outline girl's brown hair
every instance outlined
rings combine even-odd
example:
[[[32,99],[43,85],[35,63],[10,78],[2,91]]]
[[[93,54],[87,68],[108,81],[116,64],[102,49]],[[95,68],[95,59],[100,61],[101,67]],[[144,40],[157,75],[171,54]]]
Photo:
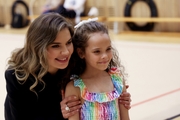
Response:
[[[77,49],[78,48],[79,48],[83,51],[85,51],[85,49],[87,46],[87,42],[93,33],[97,33],[99,32],[104,34],[109,34],[108,32],[108,28],[102,23],[95,21],[90,21],[92,22],[88,22],[81,25],[76,28],[74,33],[73,38],[74,50],[74,54],[76,62],[76,67],[74,69],[74,73],[78,75],[82,74],[84,71],[86,67],[86,64],[84,59],[82,59],[78,56]],[[107,67],[106,71],[109,71],[111,67],[116,67],[120,68],[122,75],[124,78],[125,80],[124,73],[124,67],[121,63],[119,58],[117,50],[112,46],[113,57],[109,64],[108,69]]]

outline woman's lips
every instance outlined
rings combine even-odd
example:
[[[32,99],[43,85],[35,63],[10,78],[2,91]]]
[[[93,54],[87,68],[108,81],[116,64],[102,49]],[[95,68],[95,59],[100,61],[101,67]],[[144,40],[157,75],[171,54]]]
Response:
[[[60,58],[62,59],[55,58],[57,59],[54,59],[60,62],[67,62],[68,61],[68,57],[64,58]]]

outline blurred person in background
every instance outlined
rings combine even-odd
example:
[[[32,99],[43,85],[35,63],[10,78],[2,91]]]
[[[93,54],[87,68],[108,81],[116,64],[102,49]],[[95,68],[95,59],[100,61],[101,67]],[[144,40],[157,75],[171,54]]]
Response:
[[[80,16],[84,16],[84,14],[85,4],[86,0],[65,0],[64,3],[65,4],[59,5],[61,6],[57,9],[56,13],[57,12],[63,16],[67,18],[74,19],[75,19],[75,23],[81,22],[80,21]]]
[[[46,2],[42,9],[42,13],[44,13],[42,14],[52,12],[56,12],[59,7],[63,4],[64,0],[46,0]]]

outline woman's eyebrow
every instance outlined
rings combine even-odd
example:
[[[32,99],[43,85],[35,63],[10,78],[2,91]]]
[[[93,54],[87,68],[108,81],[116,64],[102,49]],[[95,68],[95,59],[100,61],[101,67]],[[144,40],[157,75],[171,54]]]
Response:
[[[58,42],[52,42],[54,43],[50,43],[53,44],[62,44]]]

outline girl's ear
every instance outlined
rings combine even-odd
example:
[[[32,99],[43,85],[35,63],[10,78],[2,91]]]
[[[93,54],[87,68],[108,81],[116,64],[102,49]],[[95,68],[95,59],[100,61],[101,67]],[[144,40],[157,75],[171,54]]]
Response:
[[[77,48],[77,52],[80,58],[83,59],[84,57],[84,52],[79,48]]]

